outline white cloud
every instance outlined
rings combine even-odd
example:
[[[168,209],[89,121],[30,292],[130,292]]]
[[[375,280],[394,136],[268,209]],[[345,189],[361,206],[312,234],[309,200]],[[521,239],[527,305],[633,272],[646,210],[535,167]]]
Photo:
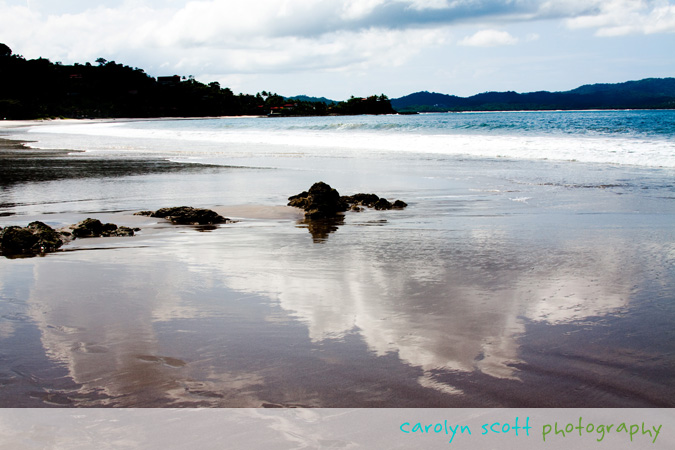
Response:
[[[449,7],[448,0],[409,0],[410,8],[418,10],[431,9],[444,9]]]
[[[260,0],[241,2],[211,1],[190,1],[178,9],[156,9],[144,4],[125,3],[116,8],[93,8],[78,13],[45,16],[24,6],[12,7],[1,16],[0,27],[15,37],[8,44],[18,53],[31,57],[43,56],[64,63],[92,61],[99,56],[148,69],[163,67],[162,72],[180,69],[189,73],[244,73],[310,70],[343,70],[350,67],[386,66],[396,67],[423,48],[444,43],[448,32],[442,28],[418,29],[403,27],[366,26],[351,27],[350,22],[361,20],[381,4],[383,0],[333,2]],[[128,57],[135,54],[139,55],[138,64]],[[0,2],[0,14],[4,8]]]
[[[507,45],[515,45],[520,41],[507,32],[505,31],[493,30],[489,29],[487,30],[482,30],[477,32],[471,36],[467,36],[458,43],[458,45],[480,47],[491,47]]]
[[[635,33],[663,33],[675,30],[675,6],[664,0],[571,0],[567,1],[509,0],[244,0],[127,0],[120,2],[109,0],[90,1],[68,0],[63,4],[41,0],[0,0],[0,40],[28,58],[44,57],[67,64],[91,62],[100,57],[143,68],[155,76],[169,73],[194,74],[199,80],[202,74],[217,75],[220,81],[248,74],[283,74],[299,72],[366,70],[370,68],[388,69],[411,63],[418,56],[427,55],[456,40],[450,37],[460,28],[471,27],[478,32],[458,42],[464,46],[507,46],[536,40],[552,25],[565,22],[571,29],[593,28],[600,37]],[[515,33],[512,26],[527,24],[528,32]],[[437,59],[427,66],[437,66]]]
[[[348,0],[343,3],[341,17],[348,20],[360,19],[365,17],[373,11],[378,6],[384,3],[385,0]]]
[[[597,28],[596,35],[606,37],[620,36],[634,34],[675,33],[675,6],[668,1],[662,0],[607,0],[598,3],[596,11],[592,14],[581,15],[567,20],[567,24],[571,29],[590,28]]]

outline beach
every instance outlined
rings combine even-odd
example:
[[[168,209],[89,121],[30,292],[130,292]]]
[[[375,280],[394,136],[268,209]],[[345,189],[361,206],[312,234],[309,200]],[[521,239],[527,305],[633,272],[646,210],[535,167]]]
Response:
[[[134,237],[77,238],[53,253],[0,257],[0,407],[305,407],[328,408],[565,407],[674,407],[675,239],[674,130],[645,124],[672,123],[673,111],[648,112],[502,113],[337,118],[259,118],[141,121],[71,121],[7,123],[0,128],[0,228],[39,220],[57,229],[90,218],[140,229]],[[405,209],[350,211],[321,227],[304,219],[302,210],[286,206],[288,198],[323,180],[344,195],[366,192],[409,204]],[[170,224],[167,220],[134,214],[171,206],[210,208],[232,221],[211,227]]]

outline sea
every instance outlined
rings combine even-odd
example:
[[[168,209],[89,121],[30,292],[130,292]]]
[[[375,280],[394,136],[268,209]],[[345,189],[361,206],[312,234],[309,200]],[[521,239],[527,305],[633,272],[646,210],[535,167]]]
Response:
[[[140,228],[135,237],[78,239],[53,253],[31,257],[0,257],[0,407],[143,407],[674,407],[675,395],[675,110],[655,111],[490,112],[368,116],[191,118],[151,120],[67,120],[1,125],[0,138],[24,142],[25,148],[0,151],[0,227],[40,220],[58,229],[89,217]],[[347,212],[334,221],[318,224],[304,219],[300,210],[285,206],[289,197],[306,190],[321,180],[345,195],[363,192],[408,203],[404,210]],[[216,209],[233,221],[216,227],[175,226],[134,212],[183,205]]]

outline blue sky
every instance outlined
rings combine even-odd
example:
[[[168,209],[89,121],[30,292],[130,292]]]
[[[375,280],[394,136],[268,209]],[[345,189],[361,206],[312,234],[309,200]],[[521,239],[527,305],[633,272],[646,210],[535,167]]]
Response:
[[[466,96],[487,91],[560,91],[591,83],[625,81],[651,77],[675,77],[675,0],[579,0],[557,1],[514,0],[169,0],[85,0],[0,0],[0,41],[27,58],[45,57],[65,64],[91,62],[100,57],[143,69],[150,75],[193,75],[202,82],[217,81],[236,92],[253,93],[266,90],[285,95],[305,94],[336,99],[384,93],[392,98],[423,90]]]

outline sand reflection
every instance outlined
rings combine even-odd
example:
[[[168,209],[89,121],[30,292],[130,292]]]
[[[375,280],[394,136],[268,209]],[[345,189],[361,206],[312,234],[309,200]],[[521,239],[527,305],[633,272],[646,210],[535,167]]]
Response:
[[[436,371],[480,372],[497,378],[518,379],[518,337],[524,333],[526,321],[545,321],[549,323],[578,320],[612,313],[626,306],[634,270],[619,253],[607,251],[614,243],[597,241],[578,244],[579,252],[558,241],[555,248],[538,248],[530,242],[527,252],[517,247],[522,244],[503,233],[468,233],[459,239],[444,241],[432,235],[416,238],[389,231],[389,241],[374,240],[347,226],[320,246],[310,245],[304,236],[259,235],[253,252],[250,240],[233,238],[227,245],[228,261],[223,260],[215,249],[211,252],[183,247],[180,258],[204,264],[221,273],[226,284],[239,291],[266,295],[306,324],[312,342],[341,338],[357,332],[377,356],[395,353],[404,363],[424,369],[420,384],[447,392],[462,392],[433,378]]]
[[[244,392],[246,387],[261,383],[257,376],[245,373],[231,373],[224,370],[214,371],[198,380],[192,378],[194,361],[199,359],[198,355],[167,345],[158,332],[158,323],[182,319],[197,319],[211,315],[205,304],[198,308],[188,303],[186,290],[194,283],[201,284],[196,274],[171,261],[153,260],[148,271],[148,262],[139,263],[128,259],[131,255],[109,251],[89,258],[90,252],[54,256],[37,262],[34,269],[34,283],[30,293],[29,314],[41,330],[41,340],[48,357],[67,370],[68,375],[77,386],[76,390],[65,393],[69,402],[84,406],[159,406],[193,404],[205,406],[225,401],[232,406],[259,406],[260,402]],[[107,256],[106,262],[96,261],[102,256]]]
[[[421,370],[417,385],[448,394],[462,394],[442,373],[479,373],[498,379],[519,380],[519,340],[531,320],[553,324],[586,320],[620,311],[628,304],[631,282],[638,270],[626,262],[637,259],[608,249],[620,247],[609,238],[588,240],[570,248],[565,241],[529,241],[525,252],[523,242],[504,232],[468,231],[450,234],[346,225],[319,246],[307,232],[288,222],[238,223],[203,234],[188,228],[171,229],[148,240],[147,248],[126,248],[66,253],[33,260],[33,271],[27,313],[39,327],[45,353],[66,371],[78,388],[68,394],[71,401],[83,406],[156,406],[179,405],[221,406],[262,406],[258,388],[268,383],[271,366],[246,355],[247,343],[275,327],[288,327],[287,320],[264,308],[238,310],[231,308],[233,300],[247,306],[246,295],[265,298],[304,326],[312,345],[358,336],[376,358],[395,355],[401,362]],[[263,315],[253,328],[244,326],[226,335],[225,331],[250,319],[247,315]],[[286,343],[278,348],[293,357],[293,349]],[[0,332],[6,335],[14,332],[6,326]]]

